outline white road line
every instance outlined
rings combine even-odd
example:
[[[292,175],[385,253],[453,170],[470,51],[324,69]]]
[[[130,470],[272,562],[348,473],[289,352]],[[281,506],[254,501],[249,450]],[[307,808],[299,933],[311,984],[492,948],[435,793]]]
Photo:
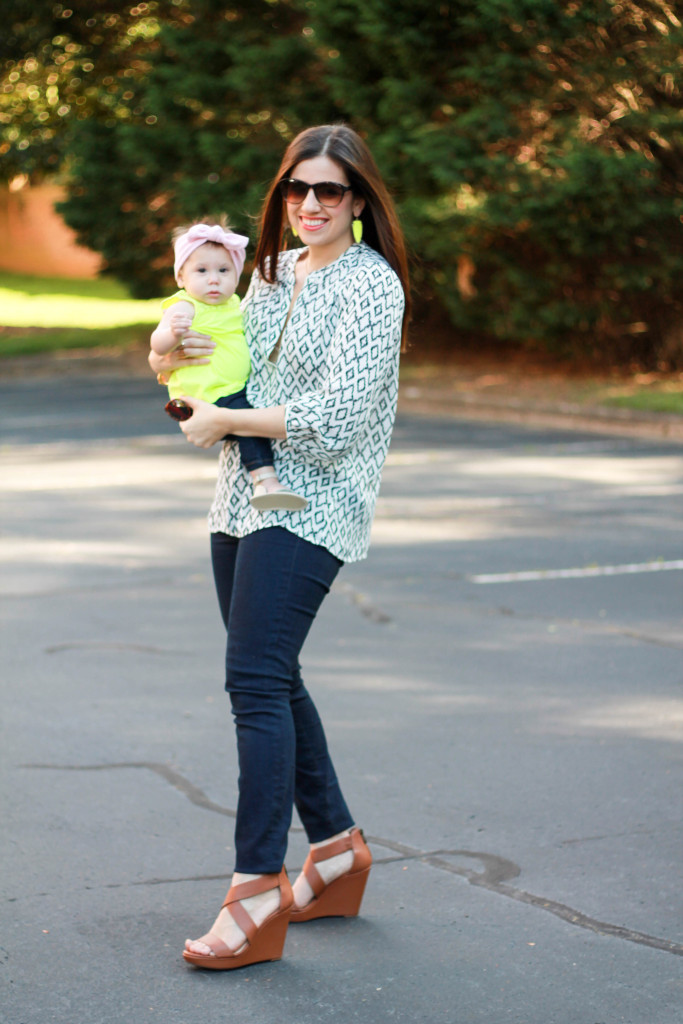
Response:
[[[507,582],[533,581],[559,579],[607,576],[676,570],[683,570],[683,560],[667,561],[659,560],[650,562],[608,566],[589,566],[582,568],[554,569],[491,574],[472,575],[467,577],[468,581],[479,584],[486,584]]]

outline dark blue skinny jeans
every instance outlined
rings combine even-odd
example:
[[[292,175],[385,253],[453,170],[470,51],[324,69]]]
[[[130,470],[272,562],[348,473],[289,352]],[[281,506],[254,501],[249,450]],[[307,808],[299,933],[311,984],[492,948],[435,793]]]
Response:
[[[279,527],[267,528],[238,539],[222,534],[212,534],[212,560],[220,609],[227,631],[226,682],[236,726],[239,768],[239,794],[235,833],[236,871],[255,874],[279,872],[283,866],[294,805],[311,843],[319,842],[350,827],[354,822],[342,795],[328,751],[325,735],[318,713],[302,681],[298,656],[317,612],[342,563],[327,551]]]
[[[222,440],[236,441],[239,447],[241,460],[246,470],[250,472],[264,467],[273,465],[273,456],[270,441],[266,438],[251,436],[245,437],[227,434]],[[216,400],[215,405],[222,408],[243,409],[251,409],[252,407],[246,396],[246,387],[239,391]]]

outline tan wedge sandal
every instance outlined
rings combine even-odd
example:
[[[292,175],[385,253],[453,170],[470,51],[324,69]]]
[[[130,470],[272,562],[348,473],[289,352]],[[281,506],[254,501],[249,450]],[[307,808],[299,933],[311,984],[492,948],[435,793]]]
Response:
[[[358,915],[372,862],[372,856],[360,828],[352,828],[351,833],[323,847],[315,848],[310,851],[303,868],[303,872],[314,894],[313,899],[304,907],[299,909],[294,906],[291,912],[290,921],[300,923],[324,917],[352,917]],[[350,850],[354,851],[353,865],[348,872],[326,885],[316,868],[315,864]]]
[[[216,970],[230,970],[261,962],[279,960],[282,955],[293,898],[292,889],[284,867],[279,874],[269,874],[231,888],[221,909],[226,908],[248,940],[239,950],[233,951],[216,935],[210,932],[198,940],[210,947],[214,955],[196,953],[187,949],[183,950],[183,957],[189,963],[198,967]],[[241,905],[240,901],[275,888],[280,888],[280,906],[260,926],[256,925],[249,914]]]
[[[253,494],[250,500],[251,505],[258,511],[302,511],[308,504],[308,500],[292,491],[283,485],[278,490],[268,491],[263,483],[266,479],[278,477],[274,469],[264,469],[256,474],[254,478],[255,483]]]

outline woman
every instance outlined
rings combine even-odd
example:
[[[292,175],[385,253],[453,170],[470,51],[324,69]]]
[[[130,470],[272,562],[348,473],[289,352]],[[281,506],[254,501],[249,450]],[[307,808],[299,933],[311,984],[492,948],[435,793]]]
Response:
[[[228,633],[226,684],[236,725],[240,774],[235,840],[236,860],[231,890],[208,934],[186,944],[184,959],[196,965],[220,970],[281,957],[288,922],[357,914],[372,858],[342,796],[317,712],[303,684],[297,658],[314,618],[342,563],[365,558],[381,471],[389,444],[397,399],[399,353],[408,317],[409,286],[404,242],[390,198],[366,145],[350,127],[335,124],[305,130],[290,144],[264,203],[254,274],[243,304],[244,324],[253,365],[248,392],[253,409],[233,411],[188,398],[194,414],[181,427],[192,444],[208,448],[227,435],[271,438],[277,473],[284,485],[309,499],[304,511],[259,513],[250,506],[248,481],[235,444],[224,445],[210,521],[214,573],[220,607]],[[292,891],[283,867],[293,806],[297,809],[312,847]],[[212,347],[203,336],[192,333],[184,338],[184,350],[149,360],[155,372],[206,361]],[[286,217],[291,231],[305,246],[280,253]]]

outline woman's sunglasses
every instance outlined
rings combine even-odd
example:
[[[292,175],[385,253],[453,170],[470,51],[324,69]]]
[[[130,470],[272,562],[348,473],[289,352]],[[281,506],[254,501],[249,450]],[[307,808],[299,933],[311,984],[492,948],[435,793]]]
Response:
[[[287,203],[294,204],[302,203],[312,188],[316,199],[321,205],[328,207],[337,207],[343,199],[346,192],[352,191],[352,187],[332,182],[320,182],[312,184],[293,178],[285,178],[279,181],[279,187],[283,198]]]

